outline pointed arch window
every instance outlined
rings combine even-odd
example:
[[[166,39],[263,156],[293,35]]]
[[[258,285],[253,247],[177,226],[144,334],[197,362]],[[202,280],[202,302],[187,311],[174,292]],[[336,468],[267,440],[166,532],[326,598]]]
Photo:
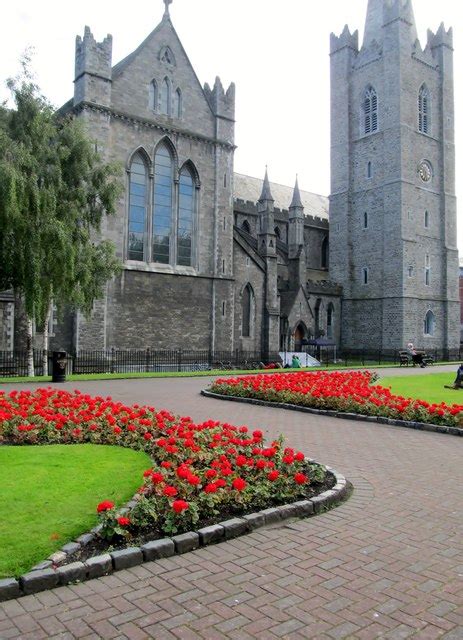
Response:
[[[185,167],[181,170],[179,182],[179,195],[178,216],[177,239],[177,264],[185,266],[192,266],[193,235],[194,231],[195,191],[196,190],[192,173],[189,167]]]
[[[418,124],[419,132],[426,134],[430,134],[430,94],[427,87],[424,83],[419,90],[418,103]]]
[[[136,153],[133,158],[130,166],[129,183],[129,206],[128,229],[128,260],[144,261],[145,257],[145,242],[147,199],[148,191],[147,187],[148,181],[147,172],[147,168],[141,153]]]
[[[363,109],[364,113],[364,134],[369,134],[378,131],[378,99],[376,91],[373,87],[369,87],[366,91],[364,97]]]
[[[241,229],[246,233],[251,234],[251,228],[249,222],[246,220],[244,220],[241,225]]]
[[[323,241],[322,240],[321,251],[321,268],[326,269],[329,267],[329,242],[328,237],[325,237]]]
[[[158,89],[157,85],[156,80],[153,79],[150,84],[149,89],[149,108],[153,111],[157,112],[158,98]]]
[[[435,317],[432,311],[430,309],[426,314],[424,321],[424,334],[428,336],[433,336],[435,332]]]
[[[245,287],[243,291],[242,300],[242,337],[251,337],[252,333],[253,317],[254,295],[251,285],[248,283]]]
[[[281,239],[281,234],[280,229],[277,225],[274,229],[274,232],[277,238],[277,239]]]
[[[334,330],[334,307],[332,303],[330,303],[327,309],[327,337],[331,339],[333,338]]]
[[[166,77],[162,82],[161,86],[160,95],[160,112],[166,115],[170,115],[171,95],[171,87],[169,79]]]
[[[173,115],[178,118],[181,118],[182,112],[182,93],[180,89],[181,88],[177,88],[174,95],[174,100]]]
[[[155,155],[154,180],[153,209],[152,236],[152,258],[153,262],[169,264],[171,256],[171,243],[173,212],[173,161],[171,153],[166,144],[161,144],[158,148]]]

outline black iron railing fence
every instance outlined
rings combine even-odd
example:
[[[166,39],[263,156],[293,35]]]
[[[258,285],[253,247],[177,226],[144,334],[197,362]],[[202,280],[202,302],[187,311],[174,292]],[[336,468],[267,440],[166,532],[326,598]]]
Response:
[[[278,354],[269,357],[260,352],[243,351],[177,350],[158,350],[154,349],[122,350],[111,349],[109,350],[80,351],[67,354],[66,374],[132,373],[149,372],[179,372],[221,370],[245,370],[258,369],[271,362],[278,360]],[[324,365],[336,364],[342,366],[394,364],[400,364],[399,350],[364,349],[346,350],[328,347],[306,347],[305,351],[316,358]],[[0,351],[0,377],[12,377],[27,376],[28,370],[27,355],[26,351]],[[446,362],[461,361],[463,357],[463,349],[432,349],[425,352],[436,362]],[[34,367],[36,376],[51,375],[51,364],[52,352],[47,353],[48,371],[43,370],[43,351],[34,350]]]

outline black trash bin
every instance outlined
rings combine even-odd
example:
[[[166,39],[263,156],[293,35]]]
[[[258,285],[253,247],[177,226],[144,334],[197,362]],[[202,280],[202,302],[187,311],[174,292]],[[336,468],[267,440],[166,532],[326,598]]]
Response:
[[[64,351],[54,351],[52,355],[52,382],[56,382],[58,383],[66,381],[66,375],[67,353]]]

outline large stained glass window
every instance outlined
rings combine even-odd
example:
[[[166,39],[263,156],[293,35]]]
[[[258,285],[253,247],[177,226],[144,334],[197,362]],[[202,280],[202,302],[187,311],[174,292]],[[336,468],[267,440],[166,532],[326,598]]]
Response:
[[[173,161],[170,151],[166,145],[162,144],[156,151],[155,160],[153,205],[152,244],[152,258],[153,262],[168,264],[170,262],[171,250],[171,241],[173,210]]]
[[[131,260],[143,261],[145,257],[145,242],[147,191],[147,172],[145,163],[141,155],[138,152],[133,158],[130,169],[129,204],[128,237],[128,259]]]
[[[195,196],[195,187],[192,174],[189,168],[184,167],[180,173],[179,188],[178,225],[177,232],[177,264],[184,266],[191,266],[192,262],[192,245],[194,226]]]

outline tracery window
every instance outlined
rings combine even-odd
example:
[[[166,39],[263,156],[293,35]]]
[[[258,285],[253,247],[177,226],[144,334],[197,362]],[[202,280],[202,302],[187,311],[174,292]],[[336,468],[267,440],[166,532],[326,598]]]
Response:
[[[143,261],[145,257],[145,241],[147,198],[147,168],[141,153],[136,153],[131,162],[129,178],[129,209],[128,232],[128,259],[131,260]]]
[[[373,87],[369,87],[366,91],[364,97],[363,109],[364,113],[364,134],[368,134],[376,132],[378,129],[378,99],[376,91]]]
[[[168,265],[195,266],[194,255],[197,221],[196,222],[199,185],[199,178],[195,168],[191,161],[187,161],[179,173],[176,172],[175,149],[167,138],[157,147],[154,158],[154,169],[152,179],[148,174],[148,155],[140,151],[134,154],[129,167],[127,259]]]
[[[419,90],[418,103],[418,127],[420,132],[426,134],[430,134],[430,95],[427,87],[424,83]]]

